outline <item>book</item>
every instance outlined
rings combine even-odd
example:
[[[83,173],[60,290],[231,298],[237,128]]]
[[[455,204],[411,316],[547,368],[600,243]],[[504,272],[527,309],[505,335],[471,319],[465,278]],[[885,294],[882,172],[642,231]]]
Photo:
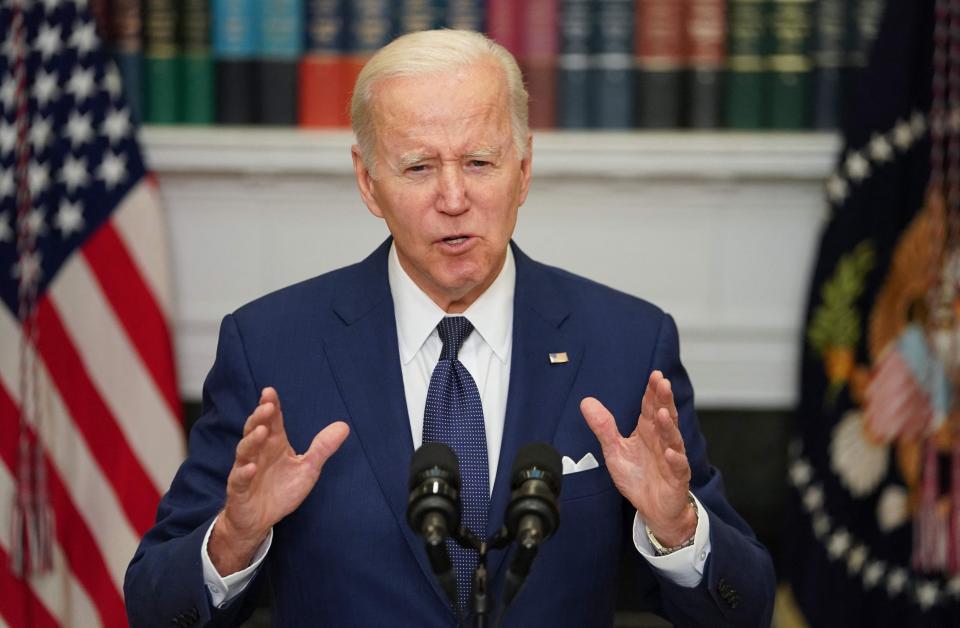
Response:
[[[340,127],[349,127],[348,103],[352,85],[347,85],[346,56],[346,0],[306,0],[306,49],[299,66],[299,125],[307,128]]]
[[[721,109],[723,98],[723,81],[726,52],[727,22],[725,0],[688,0],[684,25],[687,55],[687,66],[684,91],[686,103],[686,123],[690,128],[707,129],[722,127]]]
[[[766,92],[764,88],[765,50],[767,22],[766,17],[766,0],[728,0],[727,69],[724,84],[724,127],[735,129],[759,129],[765,124]]]
[[[216,117],[218,123],[247,125],[256,123],[259,119],[257,88],[257,68],[256,57],[258,53],[258,0],[212,0],[212,36],[215,65]]]
[[[298,120],[298,68],[304,40],[304,0],[259,0],[260,13],[259,20],[258,96],[259,122],[269,125],[294,126]]]
[[[446,13],[447,9],[445,0],[397,0],[396,10],[397,34],[402,34],[419,31],[443,28],[446,24]]]
[[[675,128],[679,126],[682,118],[681,106],[683,69],[686,57],[685,36],[684,4],[675,0],[638,0],[636,7],[636,41],[635,45],[637,69],[638,126],[646,128]]]
[[[180,75],[183,92],[181,99],[180,121],[189,124],[209,125],[215,121],[215,75],[213,57],[211,51],[211,23],[210,4],[208,0],[181,0],[180,35]]]
[[[769,14],[770,53],[767,58],[767,126],[776,129],[804,129],[810,126],[810,112],[812,100],[812,63],[810,55],[810,42],[815,6],[813,0],[773,0]]]
[[[447,6],[445,19],[445,23],[448,28],[481,32],[485,32],[485,0],[447,0]]]
[[[521,3],[510,0],[487,0],[486,22],[487,26],[487,35],[496,41],[518,59],[521,55],[521,46],[523,13]]]
[[[595,0],[592,7],[592,27],[590,46],[590,127],[616,130],[634,127],[634,3],[630,0]]]
[[[591,118],[590,109],[590,48],[592,29],[592,11],[591,0],[560,0],[559,9],[559,49],[556,104],[558,127],[566,129],[583,129],[589,127]]]
[[[559,49],[558,32],[558,0],[529,0],[522,4],[521,24],[522,28],[519,63],[523,72],[529,95],[529,123],[531,128],[552,128],[556,126],[557,73],[557,57]]]
[[[812,127],[820,129],[834,129],[839,127],[840,104],[843,70],[845,61],[844,48],[848,3],[843,0],[819,0],[816,5],[810,56],[813,67],[813,98]]]
[[[139,125],[143,120],[143,79],[142,75],[143,53],[142,11],[139,0],[112,0],[110,27],[110,36],[114,58],[121,76],[125,96],[131,111],[131,118]]]
[[[347,104],[352,93],[356,79],[365,63],[369,60],[371,56],[393,39],[395,30],[391,0],[352,0],[348,5],[347,15],[346,46],[347,54],[344,66],[344,84],[347,88]]]
[[[181,87],[178,36],[178,14],[174,0],[146,0],[143,4],[144,28],[144,62],[143,66],[144,94],[144,122],[152,124],[170,124],[178,122],[180,117],[180,101],[183,91]]]

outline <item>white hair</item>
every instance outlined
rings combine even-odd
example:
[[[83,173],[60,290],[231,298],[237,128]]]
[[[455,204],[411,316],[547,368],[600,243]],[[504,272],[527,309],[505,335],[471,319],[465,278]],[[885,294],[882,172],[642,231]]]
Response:
[[[372,113],[374,89],[377,83],[387,78],[432,75],[441,74],[491,59],[502,70],[506,84],[513,138],[518,157],[522,159],[526,156],[528,131],[528,94],[524,86],[521,72],[514,57],[503,47],[480,33],[464,30],[443,30],[415,31],[399,37],[377,52],[363,67],[357,78],[350,105],[351,122],[364,163],[372,169],[376,139]]]

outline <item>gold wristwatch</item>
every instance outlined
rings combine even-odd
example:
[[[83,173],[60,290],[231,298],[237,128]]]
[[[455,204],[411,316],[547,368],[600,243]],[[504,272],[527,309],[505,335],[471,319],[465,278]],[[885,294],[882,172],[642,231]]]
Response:
[[[654,549],[657,556],[665,556],[684,548],[692,546],[695,539],[696,530],[688,539],[677,545],[669,547],[664,546],[655,536],[645,523],[645,530],[647,537]],[[688,492],[688,496],[689,502],[699,520],[699,514],[697,504],[692,494]]]

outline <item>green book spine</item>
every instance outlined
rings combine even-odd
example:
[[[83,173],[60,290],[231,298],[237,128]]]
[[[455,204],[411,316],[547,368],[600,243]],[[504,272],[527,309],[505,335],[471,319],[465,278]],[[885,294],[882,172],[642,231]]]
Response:
[[[175,124],[179,118],[179,100],[182,92],[179,75],[177,31],[177,13],[174,0],[147,0],[144,4],[144,30],[145,40],[144,63],[144,80],[145,86],[144,119],[147,124]]]
[[[213,58],[210,47],[210,9],[208,0],[181,0],[180,34],[181,52],[179,59],[182,89],[180,122],[190,124],[208,125],[215,123],[216,81]]]
[[[769,11],[770,27],[768,32],[771,39],[770,52],[767,58],[767,126],[777,129],[802,129],[810,127],[813,98],[813,78],[810,48],[815,5],[814,0],[773,0]]]
[[[758,129],[764,125],[764,51],[766,24],[766,0],[730,0],[728,7],[728,34],[727,79],[725,83],[725,126],[734,129]]]

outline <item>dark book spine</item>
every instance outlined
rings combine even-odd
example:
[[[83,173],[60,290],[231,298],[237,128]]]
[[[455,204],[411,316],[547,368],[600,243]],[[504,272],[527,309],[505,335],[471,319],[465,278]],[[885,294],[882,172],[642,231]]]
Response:
[[[183,92],[180,77],[179,49],[177,39],[177,13],[174,0],[146,0],[143,5],[144,17],[144,65],[143,69],[145,90],[144,122],[154,124],[170,124],[178,122],[180,117],[180,99]]]
[[[810,37],[814,14],[814,0],[773,0],[770,15],[771,52],[767,59],[768,126],[775,129],[809,129],[812,100],[812,64],[810,54]]]
[[[452,29],[469,30],[479,32],[484,32],[486,27],[485,20],[485,0],[448,0],[445,22],[448,27]]]
[[[845,29],[845,66],[842,72],[841,111],[849,99],[849,95],[856,86],[861,70],[867,66],[875,39],[879,28],[880,20],[886,4],[886,0],[846,0],[847,8],[847,17]]]
[[[211,35],[211,17],[209,0],[181,0],[180,38],[181,44],[181,83],[183,87],[181,102],[181,123],[208,125],[215,121],[215,75],[210,43]]]
[[[590,47],[591,87],[590,126],[595,128],[618,129],[634,127],[634,19],[634,3],[630,0],[597,0],[592,5],[593,23]]]
[[[132,118],[139,124],[143,119],[143,81],[142,76],[143,52],[142,12],[139,0],[112,0],[112,17],[110,25],[110,38],[113,44],[113,53],[122,79],[125,96],[131,110]]]
[[[765,109],[764,76],[766,28],[766,0],[729,0],[728,9],[727,71],[725,79],[725,103],[724,110],[725,126],[734,129],[757,129],[763,126]]]
[[[345,127],[349,125],[348,102],[351,86],[347,84],[346,55],[346,0],[306,0],[306,51],[300,63],[299,94],[299,125],[310,128],[333,127]]]
[[[588,128],[590,123],[590,44],[592,28],[591,0],[561,0],[559,8],[559,45],[557,103],[558,126],[567,129],[579,129]]]
[[[685,20],[685,31],[688,62],[686,91],[687,113],[687,123],[691,128],[712,129],[722,126],[721,109],[723,97],[723,78],[726,59],[726,5],[724,0],[689,0]]]
[[[348,98],[361,69],[374,53],[392,40],[396,31],[393,16],[392,0],[352,0],[348,3],[347,36],[347,60],[345,66],[345,83],[348,87],[347,92]]]
[[[446,25],[447,0],[396,0],[395,14],[397,23],[398,34],[414,32],[442,28]]]
[[[812,126],[819,129],[833,129],[839,127],[839,118],[842,74],[844,63],[844,40],[847,3],[843,0],[818,0],[812,36],[811,57],[814,76],[814,94]]]
[[[683,68],[686,56],[684,30],[684,4],[676,0],[638,0],[636,16],[636,42],[635,46],[637,66],[638,124],[645,128],[679,128],[682,117],[681,112]]]
[[[215,60],[217,121],[222,124],[255,124],[259,119],[257,91],[257,66],[256,57],[258,49],[257,0],[213,0],[213,51]]]
[[[524,5],[522,19],[523,31],[521,39],[522,49],[520,62],[529,94],[529,121],[532,128],[552,128],[556,126],[558,33],[558,0],[528,0]]]
[[[258,104],[261,122],[268,125],[293,126],[297,124],[298,114],[298,67],[304,41],[304,0],[260,0],[259,34],[260,50],[258,65],[259,75]]]

